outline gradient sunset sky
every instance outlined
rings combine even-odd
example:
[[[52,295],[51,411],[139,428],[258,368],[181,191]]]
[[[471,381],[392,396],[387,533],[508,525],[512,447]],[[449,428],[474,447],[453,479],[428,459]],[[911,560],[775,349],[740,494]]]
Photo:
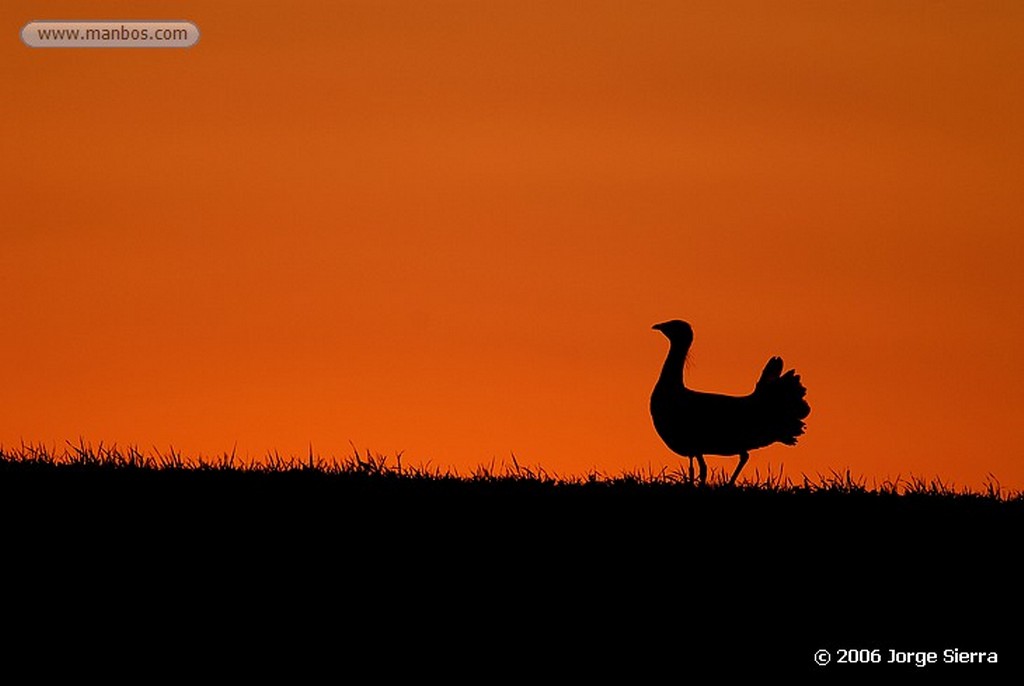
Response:
[[[780,355],[803,376],[812,410],[799,446],[757,450],[746,469],[813,475],[835,469],[878,480],[913,474],[978,487],[990,472],[1010,489],[1024,489],[1024,191],[1024,4],[1017,2],[657,2],[391,1],[7,2],[0,5],[0,443],[63,445],[65,439],[176,449],[193,456],[289,454],[346,457],[356,447],[463,471],[510,458],[564,475],[680,466],[652,429],[647,402],[668,345],[650,325],[673,317],[691,321],[696,335],[687,383],[701,390],[746,394],[770,355]],[[44,50],[25,47],[19,30],[32,19],[190,19],[202,31],[198,46],[183,50]],[[710,466],[732,470],[736,460],[710,459]]]

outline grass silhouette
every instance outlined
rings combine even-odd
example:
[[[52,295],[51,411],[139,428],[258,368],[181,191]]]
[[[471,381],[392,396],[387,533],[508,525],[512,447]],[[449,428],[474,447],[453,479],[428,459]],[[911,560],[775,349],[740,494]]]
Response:
[[[756,470],[732,487],[724,470],[712,469],[707,484],[700,488],[680,466],[677,470],[634,470],[612,475],[594,471],[581,475],[562,476],[537,466],[522,465],[513,454],[507,463],[480,465],[465,475],[450,467],[404,464],[401,453],[395,457],[356,449],[348,457],[325,459],[311,452],[303,459],[271,452],[262,460],[240,461],[235,454],[225,454],[215,459],[185,456],[176,449],[143,451],[133,446],[93,445],[82,442],[58,449],[24,444],[11,450],[0,446],[0,473],[7,477],[54,474],[91,478],[126,476],[153,479],[163,476],[178,482],[214,477],[220,480],[283,482],[300,477],[311,483],[332,484],[341,488],[355,484],[364,487],[400,485],[406,489],[488,491],[495,487],[525,493],[547,492],[569,494],[583,492],[688,497],[696,493],[787,497],[844,495],[868,499],[921,498],[968,503],[1001,503],[1009,508],[1024,507],[1024,492],[1005,490],[992,474],[981,491],[915,475],[879,481],[854,476],[850,470],[803,476],[796,480],[779,472]]]
[[[639,684],[657,675],[702,672],[821,673],[811,658],[819,648],[1000,650],[1001,667],[1021,665],[1019,645],[1000,629],[1019,597],[1014,551],[1024,526],[1024,498],[993,480],[979,492],[914,477],[871,483],[846,471],[796,479],[756,471],[729,488],[725,472],[713,472],[708,485],[699,488],[680,470],[561,476],[516,461],[476,468],[468,474],[358,451],[342,459],[268,457],[247,463],[230,454],[214,459],[82,443],[58,449],[24,445],[0,451],[0,522],[10,601],[8,620],[27,636],[51,636],[55,627],[78,638],[93,634],[88,618],[121,611],[122,641],[102,640],[117,663],[129,646],[166,664],[181,658],[180,638],[167,627],[188,626],[190,645],[209,645],[222,659],[236,654],[225,645],[270,646],[284,656],[289,675],[307,663],[323,670],[370,661],[375,669],[406,659],[418,673],[450,674],[464,666],[485,663],[487,674],[570,676],[617,673]],[[260,649],[255,663],[264,664],[270,653]]]

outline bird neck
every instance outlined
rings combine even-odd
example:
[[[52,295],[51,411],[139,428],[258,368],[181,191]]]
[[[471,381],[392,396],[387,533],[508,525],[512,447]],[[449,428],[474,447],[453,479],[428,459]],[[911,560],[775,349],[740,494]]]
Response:
[[[684,365],[688,352],[689,347],[672,343],[660,374],[658,384],[683,384]]]

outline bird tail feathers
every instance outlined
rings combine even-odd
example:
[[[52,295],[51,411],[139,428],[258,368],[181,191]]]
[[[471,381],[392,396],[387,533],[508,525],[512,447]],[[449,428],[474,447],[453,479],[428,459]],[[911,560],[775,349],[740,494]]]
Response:
[[[803,421],[810,413],[810,407],[804,398],[806,390],[795,370],[791,369],[782,374],[783,362],[782,357],[772,357],[767,363],[755,388],[755,395],[762,399],[770,416],[775,440],[791,446],[804,431],[805,425]]]

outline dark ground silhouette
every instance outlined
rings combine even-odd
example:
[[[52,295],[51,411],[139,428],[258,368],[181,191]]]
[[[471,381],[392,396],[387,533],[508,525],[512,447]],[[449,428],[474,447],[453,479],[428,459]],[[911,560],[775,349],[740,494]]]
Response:
[[[670,449],[691,460],[697,459],[700,470],[699,481],[704,483],[707,471],[704,455],[739,456],[739,461],[730,481],[734,483],[749,457],[749,451],[765,447],[777,442],[793,446],[805,428],[804,420],[811,410],[804,398],[806,391],[793,369],[783,374],[783,360],[773,356],[764,368],[753,392],[744,396],[733,396],[695,391],[685,387],[683,376],[684,364],[693,341],[693,332],[689,323],[679,320],[673,320],[654,325],[654,329],[662,332],[670,340],[670,349],[651,397],[650,408],[653,421],[658,434]]]
[[[454,479],[401,476],[369,468],[332,475],[316,469],[264,472],[32,464],[0,459],[0,519],[4,527],[5,619],[21,639],[67,656],[82,652],[80,670],[93,664],[106,675],[139,663],[146,669],[187,670],[201,658],[213,661],[203,674],[279,673],[301,681],[306,674],[351,675],[368,666],[374,675],[574,678],[620,675],[640,684],[664,676],[685,680],[700,673],[828,674],[811,659],[822,647],[998,650],[1002,669],[1021,664],[1019,641],[999,629],[1019,608],[1018,573],[1013,557],[1024,519],[1024,502],[981,497],[782,491],[629,481],[556,484],[537,479]],[[980,672],[952,666],[971,679]]]

